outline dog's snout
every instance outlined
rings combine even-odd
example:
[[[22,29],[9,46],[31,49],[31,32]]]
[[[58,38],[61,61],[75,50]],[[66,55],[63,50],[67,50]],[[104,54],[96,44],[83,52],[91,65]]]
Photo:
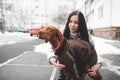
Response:
[[[38,32],[39,33],[41,33],[42,32],[41,27]]]
[[[38,33],[42,32],[40,31],[39,29]]]

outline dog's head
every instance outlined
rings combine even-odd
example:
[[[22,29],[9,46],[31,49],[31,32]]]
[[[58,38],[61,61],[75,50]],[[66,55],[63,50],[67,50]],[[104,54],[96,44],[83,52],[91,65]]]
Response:
[[[57,42],[57,43],[62,40],[63,42],[64,37],[63,36],[59,29],[58,29],[54,26],[42,26],[38,32],[38,35],[40,39],[44,39],[47,43],[48,41],[52,43],[52,44]]]

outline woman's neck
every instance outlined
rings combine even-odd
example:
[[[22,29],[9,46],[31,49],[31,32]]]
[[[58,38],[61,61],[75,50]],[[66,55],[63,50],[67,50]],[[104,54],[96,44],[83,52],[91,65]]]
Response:
[[[80,38],[80,33],[78,32],[72,32],[74,33],[70,32],[70,38],[74,39],[79,38]]]

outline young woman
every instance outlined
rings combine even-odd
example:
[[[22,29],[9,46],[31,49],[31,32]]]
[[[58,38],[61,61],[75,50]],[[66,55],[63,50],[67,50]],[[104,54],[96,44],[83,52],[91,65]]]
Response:
[[[79,39],[84,40],[90,43],[91,44],[92,44],[89,38],[89,37],[86,24],[85,19],[82,13],[78,11],[73,11],[69,16],[66,24],[65,27],[63,34],[65,38],[69,40],[70,39],[76,39],[81,38]],[[90,68],[88,73],[89,75],[89,76],[93,78],[95,80],[101,80],[101,75],[100,77],[99,71],[101,64],[97,64]],[[57,68],[57,69],[62,70],[65,66],[65,65],[58,63],[57,62],[57,57],[54,55],[50,56],[49,57],[49,62]],[[57,80],[61,80],[63,79],[59,79]]]

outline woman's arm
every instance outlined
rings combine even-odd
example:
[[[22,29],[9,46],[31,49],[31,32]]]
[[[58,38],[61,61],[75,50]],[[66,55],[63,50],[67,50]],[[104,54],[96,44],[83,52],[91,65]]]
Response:
[[[59,70],[63,69],[65,66],[66,65],[60,64],[59,65],[59,60],[58,62],[57,57],[54,53],[54,52],[52,48],[50,48],[48,53],[47,54],[47,59],[49,62],[51,64]]]
[[[92,69],[89,69],[89,73],[87,74],[93,75],[93,76],[97,74],[97,73],[101,67],[102,66],[102,62],[100,60],[99,55],[98,57],[96,50],[92,57],[93,59],[97,57],[98,59],[97,58],[97,63],[90,68]],[[94,46],[94,42],[91,35],[89,33],[89,39],[90,43]],[[94,50],[96,49],[94,48],[93,46]],[[94,54],[95,54],[95,55],[94,56]]]
[[[65,66],[65,65],[59,63],[56,57],[55,56],[51,56],[49,59],[49,62],[55,67],[59,70],[63,69]]]
[[[92,51],[90,56],[89,57],[88,63],[91,67],[92,68],[88,69],[88,73],[90,76],[94,76],[98,75],[99,71],[100,67],[101,69],[102,63],[99,63],[97,62],[98,58],[97,53],[93,45],[91,48],[91,52]],[[91,66],[91,64],[92,64],[92,65]]]

